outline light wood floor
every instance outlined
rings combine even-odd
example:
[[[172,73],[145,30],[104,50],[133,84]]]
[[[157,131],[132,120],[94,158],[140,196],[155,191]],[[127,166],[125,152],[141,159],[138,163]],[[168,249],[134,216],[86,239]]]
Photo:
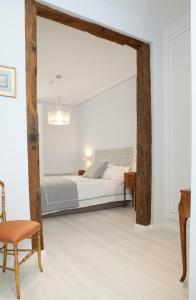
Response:
[[[21,267],[21,291],[22,299],[29,300],[141,300],[178,300],[187,299],[187,283],[181,284],[179,280],[181,273],[181,262],[178,233],[163,227],[157,228],[147,232],[139,232],[134,229],[134,215],[129,209],[118,208],[107,210],[53,218],[44,220],[45,243],[47,254],[43,259],[44,273],[39,272],[36,262],[36,257]],[[0,299],[15,299],[14,276],[11,272],[4,274],[0,273]]]

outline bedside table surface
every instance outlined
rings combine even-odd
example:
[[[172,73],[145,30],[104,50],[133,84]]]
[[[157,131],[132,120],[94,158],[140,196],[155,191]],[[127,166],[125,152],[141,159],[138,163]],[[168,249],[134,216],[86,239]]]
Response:
[[[79,170],[78,171],[78,175],[81,176],[85,173],[85,170],[81,170],[83,169]]]

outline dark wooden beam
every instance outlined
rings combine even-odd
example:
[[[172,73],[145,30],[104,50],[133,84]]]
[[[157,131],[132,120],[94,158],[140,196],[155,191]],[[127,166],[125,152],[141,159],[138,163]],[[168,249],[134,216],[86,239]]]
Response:
[[[57,22],[74,28],[83,31],[85,31],[95,36],[123,45],[128,45],[136,49],[143,43],[138,40],[128,36],[121,34],[109,29],[91,22],[90,22],[71,16],[59,11],[42,4],[38,3],[36,3],[37,11],[38,16],[52,20]]]
[[[150,45],[143,42],[96,24],[71,16],[47,6],[37,3],[32,0],[26,0],[26,66],[27,88],[27,107],[28,129],[28,144],[29,166],[29,183],[30,201],[31,219],[41,223],[41,204],[40,189],[39,166],[39,145],[38,130],[37,107],[37,94],[36,79],[37,63],[36,32],[37,28],[36,21],[36,17],[38,16],[52,20],[79,30],[85,31],[95,36],[123,45],[127,45],[137,50],[137,213],[136,220],[137,224],[146,225],[150,225],[151,215],[151,127],[151,92],[150,69]]]
[[[151,87],[150,64],[150,46],[147,44],[143,44],[137,51],[137,206],[136,223],[143,225],[149,225],[151,218],[151,159],[151,145],[152,141],[151,132]]]
[[[29,179],[30,212],[31,219],[38,222],[42,225],[41,204],[40,186],[39,165],[39,137],[38,128],[37,105],[37,79],[36,81],[37,73],[37,48],[36,41],[37,15],[36,8],[35,4],[33,0],[25,0],[25,9],[26,13],[25,18],[26,22],[25,27],[26,49],[26,86],[27,108],[27,126],[28,148],[28,157]],[[42,239],[42,247],[43,245],[43,237]],[[34,247],[36,247],[34,242]]]

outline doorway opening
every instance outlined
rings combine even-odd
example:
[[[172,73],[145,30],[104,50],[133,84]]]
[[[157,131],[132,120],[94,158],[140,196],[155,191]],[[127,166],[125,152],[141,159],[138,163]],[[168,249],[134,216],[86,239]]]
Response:
[[[150,224],[151,216],[151,144],[152,137],[151,128],[151,91],[150,68],[150,45],[134,38],[127,36],[104,27],[66,14],[42,4],[36,2],[32,0],[26,0],[26,76],[27,98],[27,114],[28,148],[29,170],[29,183],[30,209],[31,219],[42,223],[39,164],[39,136],[38,125],[37,102],[37,39],[36,35],[37,27],[37,18],[38,16],[69,26],[82,31],[85,31],[93,35],[122,45],[126,45],[136,49],[137,53],[137,202],[136,223],[142,225],[146,226]]]

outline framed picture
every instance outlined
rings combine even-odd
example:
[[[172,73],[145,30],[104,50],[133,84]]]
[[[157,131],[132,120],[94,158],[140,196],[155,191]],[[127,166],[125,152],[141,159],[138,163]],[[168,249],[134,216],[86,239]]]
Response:
[[[16,68],[9,67],[5,66],[0,66],[0,96],[15,97],[16,97]]]

